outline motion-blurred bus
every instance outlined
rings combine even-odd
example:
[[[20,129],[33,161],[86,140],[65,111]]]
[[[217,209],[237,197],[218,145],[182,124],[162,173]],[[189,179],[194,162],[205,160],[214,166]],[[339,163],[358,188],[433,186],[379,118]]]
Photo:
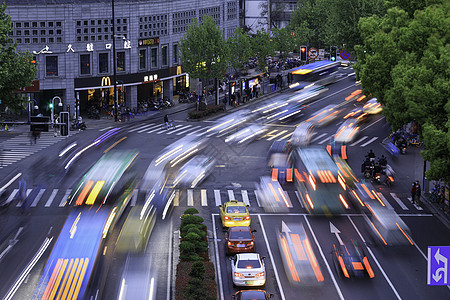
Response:
[[[295,68],[289,71],[292,75],[292,83],[289,88],[300,89],[312,85],[327,85],[336,82],[338,79],[338,68],[341,64],[338,62],[334,62],[326,60],[312,63]]]

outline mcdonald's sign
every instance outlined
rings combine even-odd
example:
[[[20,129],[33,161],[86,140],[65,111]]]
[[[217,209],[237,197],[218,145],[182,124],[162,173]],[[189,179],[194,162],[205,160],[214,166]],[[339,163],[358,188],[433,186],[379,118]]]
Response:
[[[107,77],[102,77],[101,84],[102,88],[104,86],[111,86],[111,80],[109,76]]]

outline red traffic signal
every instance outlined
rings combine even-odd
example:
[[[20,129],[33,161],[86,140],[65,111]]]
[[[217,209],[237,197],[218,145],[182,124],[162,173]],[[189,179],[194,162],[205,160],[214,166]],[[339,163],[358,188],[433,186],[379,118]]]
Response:
[[[300,49],[300,60],[302,61],[306,61],[307,59],[307,47],[305,46],[301,46]]]

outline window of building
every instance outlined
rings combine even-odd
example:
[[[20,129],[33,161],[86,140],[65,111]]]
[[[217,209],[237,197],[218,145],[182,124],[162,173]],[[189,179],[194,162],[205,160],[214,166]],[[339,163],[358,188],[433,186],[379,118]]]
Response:
[[[178,62],[178,46],[179,45],[175,44],[173,46],[173,61],[176,65]]]
[[[162,46],[161,51],[162,49],[161,53],[162,59],[162,65],[164,66],[168,65],[168,49],[167,45],[163,45],[165,46]]]
[[[57,35],[61,35],[62,34],[62,30],[61,29],[57,29],[56,33]]]
[[[100,32],[98,33],[102,32],[102,28],[100,26],[98,29],[97,27],[97,32]]]
[[[95,41],[95,36],[91,36],[90,39],[91,41]]]
[[[91,33],[95,33],[95,28],[93,28],[95,27],[91,28]]]
[[[104,32],[108,32],[108,27],[105,27],[104,30]]]
[[[87,36],[83,36],[83,40],[86,41],[88,41],[89,37]]]
[[[125,71],[125,52],[121,51],[119,52],[117,52],[117,70],[118,72]]]
[[[38,31],[36,30],[32,30],[32,32],[33,36],[37,36],[38,35]]]
[[[88,21],[86,20],[83,22],[84,26],[88,26]]]
[[[54,31],[53,30],[49,30],[48,33],[49,35],[53,35],[54,33]],[[81,29],[80,32],[81,34]]]
[[[151,51],[151,67],[153,68],[157,68],[157,48],[152,48]]]
[[[95,20],[91,20],[90,24],[92,25],[90,26],[95,26]]]
[[[46,35],[46,30],[41,30],[40,33],[40,35]]]
[[[139,67],[142,71],[142,69],[146,69],[146,49],[142,49],[140,50],[139,51]]]
[[[40,22],[40,27],[46,27],[46,23],[44,22]]]
[[[98,35],[97,38],[97,40],[101,41],[102,40],[102,36],[100,35]]]
[[[123,23],[126,24],[127,23],[127,19],[123,19]]]
[[[48,27],[53,27],[54,26],[54,22],[48,22]],[[81,23],[80,24],[81,26]]]
[[[84,28],[83,30],[84,34],[88,34],[88,28]]]
[[[61,27],[62,25],[63,24],[59,21],[57,22],[56,23],[56,27]]]
[[[58,76],[58,56],[46,56],[46,75],[47,77]]]
[[[108,23],[108,19],[105,19],[104,22],[105,25],[109,24]]]
[[[56,40],[56,42],[61,43],[62,42],[62,38],[61,37],[57,37]]]
[[[107,40],[109,39],[109,35],[104,35],[104,39]]]
[[[101,25],[102,24],[102,20],[97,20],[97,25]]]
[[[90,54],[80,54],[80,74],[83,75],[87,75],[91,73],[90,68]]]
[[[108,53],[99,53],[99,73],[109,73],[109,57]]]
[[[30,39],[29,38],[25,38],[24,41],[25,44],[29,44],[30,43]]]
[[[121,23],[121,19],[117,19],[116,23],[119,24]]]
[[[22,25],[20,22],[16,22],[15,25],[16,28],[21,28],[21,24]]]
[[[24,22],[24,26],[25,28],[29,28],[30,27],[29,22]]]
[[[77,30],[77,34],[81,34],[82,30],[81,32],[81,28],[78,28]],[[49,31],[49,33],[50,33],[50,32]]]
[[[54,38],[50,38],[48,39],[49,43],[54,43]],[[81,39],[80,38],[80,40],[81,40]]]
[[[36,28],[37,26],[38,28],[37,23],[37,22],[32,22],[32,27]]]
[[[44,44],[45,42],[46,44],[46,38],[44,37],[45,38],[41,38],[40,43]]]
[[[17,36],[20,36],[21,35],[21,31],[19,30],[17,30],[16,33]]]

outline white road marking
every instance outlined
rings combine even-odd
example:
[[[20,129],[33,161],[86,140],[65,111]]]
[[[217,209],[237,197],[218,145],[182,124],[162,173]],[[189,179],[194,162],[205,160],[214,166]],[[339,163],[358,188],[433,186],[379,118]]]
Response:
[[[6,202],[6,203],[10,203],[16,195],[18,193],[18,189],[14,189],[10,196],[8,198]]]
[[[294,191],[297,198],[302,208],[304,208],[304,206],[299,194],[298,191]]]
[[[53,189],[52,193],[47,201],[45,205],[45,207],[49,207],[53,201],[55,197],[59,190],[60,189]]]
[[[287,130],[283,130],[267,139],[265,140],[269,141],[272,140],[281,135],[286,133],[287,132],[289,131]]]
[[[196,131],[196,129],[202,128],[202,126],[197,126],[189,128],[184,127],[182,128],[186,130],[176,133],[176,135],[180,135],[185,134],[190,131],[193,130],[195,130],[195,131],[192,132],[195,132]]]
[[[326,259],[322,249],[310,224],[305,214],[304,217],[304,218],[308,226],[312,236],[318,248],[323,260],[325,263],[334,285],[340,298],[340,299],[344,300],[344,298],[341,290],[338,284],[330,267]]]
[[[187,135],[191,135],[197,132],[204,130],[206,133],[207,128],[201,127],[200,125],[200,128],[193,131],[189,133],[187,133]]]
[[[330,141],[330,137],[328,137],[326,138],[318,143],[318,144],[322,144],[328,141]]]
[[[243,201],[246,205],[250,206],[250,204],[248,196],[247,190],[241,190],[241,193]]]
[[[272,253],[268,239],[265,230],[264,225],[260,216],[259,214],[258,217],[262,231],[263,235],[267,248],[271,262],[271,263],[273,267],[276,279],[280,293],[280,298],[283,300],[285,300],[285,297],[281,282],[279,277],[278,272]]]
[[[206,189],[201,189],[201,204],[202,206],[206,206],[208,205],[207,202],[207,195],[206,191],[207,193]]]
[[[360,147],[364,147],[376,140],[378,139],[378,137],[374,137],[365,143],[360,145]]]
[[[392,197],[398,204],[403,210],[409,210],[407,206],[400,200],[402,199],[399,199],[395,193],[390,193],[390,194]]]
[[[312,140],[311,139],[311,143],[314,142],[319,139],[328,134],[326,133],[324,133],[318,136]]]
[[[187,206],[193,206],[193,200],[194,202],[193,195],[193,191],[192,189],[188,189],[187,192]]]
[[[215,202],[216,206],[222,205],[221,204],[221,199],[220,190],[216,190],[215,188],[214,193]]]
[[[379,192],[377,192],[377,194],[385,205],[386,205],[387,208],[392,209],[393,209],[392,205],[390,204],[384,196],[384,195]]]
[[[46,190],[47,189],[41,189],[38,194],[34,200],[31,205],[31,207],[36,207],[42,196]]]
[[[375,262],[378,267],[382,273],[384,277],[390,286],[397,298],[397,299],[401,299],[400,295],[398,293],[390,280],[373,253],[370,248],[371,247],[366,247],[372,258]],[[350,217],[351,216],[347,216],[350,221],[364,244],[366,244],[366,242],[365,240],[358,229],[353,221]]]
[[[105,128],[98,130],[101,132],[114,127],[115,126],[109,126]]]
[[[167,132],[168,136],[170,134],[172,134],[181,130],[184,130],[192,126],[193,125],[188,125],[182,126],[178,125],[180,126],[177,126],[181,128],[174,128],[176,129],[172,128],[168,130],[170,131]]]
[[[217,216],[217,214],[212,214],[212,224],[214,229],[213,231],[214,241],[215,255],[216,263],[215,267],[216,271],[216,278],[218,278],[218,284],[219,296],[220,300],[224,300],[224,295],[222,279],[221,266],[219,254],[218,245],[218,239],[216,231],[215,216]],[[170,295],[170,291],[166,294]],[[168,288],[170,286],[169,282],[168,284]]]
[[[64,196],[61,201],[59,205],[59,207],[64,207],[66,205],[67,201],[68,198],[72,190],[73,189],[67,189]]]
[[[366,139],[369,137],[367,136],[363,136],[362,138],[355,142],[351,144],[350,145],[350,146],[354,146]]]
[[[235,198],[233,190],[227,190],[229,199],[229,201],[231,201],[235,200]]]
[[[20,201],[19,202],[16,206],[17,207],[21,207],[25,201],[25,200],[29,195],[31,193],[32,189],[27,189],[26,194],[26,195],[25,199],[23,199]]]

